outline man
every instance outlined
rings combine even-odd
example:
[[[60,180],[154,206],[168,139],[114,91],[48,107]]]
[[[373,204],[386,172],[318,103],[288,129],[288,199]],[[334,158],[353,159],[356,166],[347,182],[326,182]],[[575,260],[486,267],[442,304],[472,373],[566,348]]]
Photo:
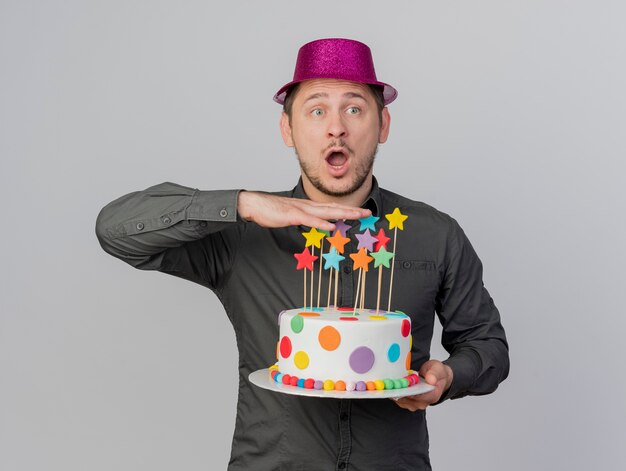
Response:
[[[387,106],[398,95],[393,87],[377,80],[369,48],[360,42],[343,39],[324,39],[305,44],[299,51],[293,80],[280,89],[273,99],[285,106],[279,125],[285,144],[295,149],[301,168],[301,178],[294,190],[273,194],[238,190],[202,191],[167,183],[121,197],[105,207],[99,214],[96,231],[103,249],[137,268],[162,271],[202,284],[218,294],[235,329],[239,353],[239,398],[229,470],[430,470],[425,408],[448,398],[491,393],[508,374],[508,348],[498,311],[482,283],[482,264],[455,220],[431,207],[379,188],[372,171],[377,147],[387,139],[391,122]],[[248,382],[249,374],[274,362],[278,330],[276,319],[280,311],[301,306],[302,294],[301,278],[295,275],[293,254],[302,250],[304,226],[333,231],[334,221],[346,219],[349,223],[372,214],[382,217],[397,207],[408,217],[398,239],[392,308],[403,311],[412,317],[412,366],[435,390],[398,400],[306,398],[259,389]],[[339,306],[354,306],[357,278],[347,264],[340,273]],[[442,344],[451,355],[443,362],[428,358],[435,312],[443,326]],[[370,300],[375,297],[375,280],[369,280],[366,289]],[[356,244],[350,242],[345,251],[356,252]]]

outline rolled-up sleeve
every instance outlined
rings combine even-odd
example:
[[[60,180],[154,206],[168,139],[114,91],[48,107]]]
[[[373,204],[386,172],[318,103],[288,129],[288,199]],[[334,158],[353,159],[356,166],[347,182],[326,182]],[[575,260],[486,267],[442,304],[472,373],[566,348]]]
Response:
[[[115,200],[105,206],[100,212],[96,221],[96,235],[103,250],[113,256],[137,268],[151,270],[160,270],[165,251],[203,238],[239,223],[243,223],[237,212],[237,201],[240,190],[222,190],[202,191],[168,182],[141,191],[130,193]]]
[[[483,275],[482,264],[465,234],[456,221],[452,220],[447,243],[443,280],[439,294],[437,312],[443,327],[442,338],[442,345],[451,356],[443,362],[450,366],[453,372],[453,383],[443,399],[492,393],[509,374],[509,359],[508,344],[499,312],[483,283]]]

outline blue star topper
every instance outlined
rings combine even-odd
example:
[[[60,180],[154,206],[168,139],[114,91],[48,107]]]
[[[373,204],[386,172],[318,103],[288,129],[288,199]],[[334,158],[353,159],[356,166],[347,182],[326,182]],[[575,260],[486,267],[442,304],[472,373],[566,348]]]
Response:
[[[376,222],[381,218],[371,215],[367,217],[358,219],[361,225],[359,231],[363,231],[367,229],[370,229],[375,232],[376,231],[375,226]]]
[[[335,247],[332,247],[328,253],[322,254],[323,259],[325,260],[324,269],[326,270],[332,267],[339,271],[339,262],[345,260],[345,257],[338,253]]]

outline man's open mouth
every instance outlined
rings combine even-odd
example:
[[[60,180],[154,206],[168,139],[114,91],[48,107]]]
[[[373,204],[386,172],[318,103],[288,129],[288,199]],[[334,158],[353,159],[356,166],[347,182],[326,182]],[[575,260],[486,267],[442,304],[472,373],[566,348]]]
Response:
[[[345,164],[348,160],[348,155],[347,150],[343,149],[334,148],[329,150],[325,158],[326,162],[333,167],[339,168]]]

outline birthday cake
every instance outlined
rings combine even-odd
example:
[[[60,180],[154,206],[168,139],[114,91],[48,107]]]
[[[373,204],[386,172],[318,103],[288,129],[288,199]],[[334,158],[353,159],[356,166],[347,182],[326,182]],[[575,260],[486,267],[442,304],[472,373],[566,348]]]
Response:
[[[410,370],[411,358],[411,319],[404,313],[361,309],[328,307],[322,308],[294,309],[282,312],[279,317],[279,339],[277,347],[277,363],[269,369],[271,377],[276,382],[301,388],[343,391],[355,391],[401,389],[419,383],[418,375]]]
[[[393,279],[394,252],[387,250],[390,239],[382,227],[376,228],[378,218],[373,215],[359,220],[361,233],[354,234],[358,242],[357,252],[349,254],[353,262],[352,270],[358,277],[354,307],[337,307],[339,263],[347,259],[342,255],[350,239],[348,234],[353,228],[344,221],[337,221],[335,234],[331,235],[313,228],[304,234],[306,245],[303,251],[294,255],[298,262],[296,269],[303,271],[303,306],[313,306],[315,269],[315,262],[319,259],[317,278],[317,306],[283,311],[279,317],[279,337],[276,354],[277,362],[269,368],[269,373],[275,382],[300,388],[345,391],[385,390],[406,388],[419,382],[418,374],[410,370],[412,338],[410,317],[403,313],[390,311]],[[378,289],[376,309],[365,309],[365,278],[371,262],[378,271]],[[393,212],[385,216],[393,233],[393,246],[395,250],[397,229],[403,230],[403,222],[408,218],[396,207]],[[388,310],[380,309],[383,268],[390,268],[388,303]],[[320,307],[322,290],[322,270],[329,270],[326,301],[327,307]],[[330,304],[334,284],[334,304]],[[315,248],[319,249],[320,256],[315,256]],[[311,273],[307,283],[307,271]],[[329,244],[326,250],[324,240]]]

